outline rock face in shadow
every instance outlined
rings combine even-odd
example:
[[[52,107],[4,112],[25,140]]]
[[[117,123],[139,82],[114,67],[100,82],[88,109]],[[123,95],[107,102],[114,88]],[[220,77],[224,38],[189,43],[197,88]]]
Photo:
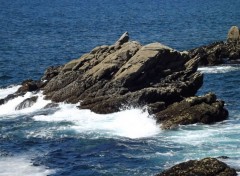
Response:
[[[208,65],[217,65],[225,63],[240,63],[240,44],[239,31],[238,27],[234,26],[229,30],[227,40],[226,42],[222,41],[213,43],[209,45],[199,47],[188,51],[190,57],[199,57],[199,65],[205,66]]]
[[[169,129],[174,127],[177,125],[184,125],[198,123],[211,124],[211,123],[220,121],[225,120],[228,116],[228,112],[224,107],[224,102],[216,99],[216,95],[212,94],[214,93],[210,93],[206,95],[201,97],[191,97],[187,98],[180,102],[177,102],[171,105],[166,109],[156,114],[157,123],[158,122],[162,124],[162,129]]]
[[[232,168],[231,168],[226,164],[214,158],[204,158],[204,159],[197,161],[199,160],[192,160],[178,164],[163,172],[155,176],[237,176],[236,170]]]

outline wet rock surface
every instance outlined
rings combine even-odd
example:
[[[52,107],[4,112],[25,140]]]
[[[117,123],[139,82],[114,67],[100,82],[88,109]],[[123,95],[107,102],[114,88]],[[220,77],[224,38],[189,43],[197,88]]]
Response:
[[[38,96],[33,96],[33,97],[25,99],[25,100],[18,105],[16,106],[15,110],[21,110],[32,106],[37,102]]]
[[[155,176],[237,176],[237,173],[235,169],[231,168],[226,164],[214,158],[205,158],[201,160],[192,160],[178,164],[163,172]]]

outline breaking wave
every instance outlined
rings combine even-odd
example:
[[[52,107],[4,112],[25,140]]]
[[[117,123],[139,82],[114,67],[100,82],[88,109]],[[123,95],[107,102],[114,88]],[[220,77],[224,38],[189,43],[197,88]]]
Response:
[[[212,66],[202,67],[198,68],[198,71],[200,71],[204,73],[216,74],[219,73],[226,73],[228,72],[240,70],[240,65],[223,65],[221,66]]]

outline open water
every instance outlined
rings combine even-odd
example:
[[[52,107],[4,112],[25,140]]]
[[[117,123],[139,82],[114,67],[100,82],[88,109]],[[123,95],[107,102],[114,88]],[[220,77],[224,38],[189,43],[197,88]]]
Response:
[[[176,130],[162,131],[151,116],[140,109],[129,108],[120,112],[106,115],[99,115],[87,110],[78,110],[75,105],[61,104],[59,108],[47,110],[41,110],[49,101],[44,100],[42,93],[37,93],[40,97],[35,105],[24,110],[16,111],[14,107],[24,99],[33,96],[30,92],[23,97],[17,98],[0,107],[0,176],[17,176],[70,175],[74,176],[103,175],[154,175],[177,163],[191,159],[199,159],[207,157],[227,156],[231,158],[222,160],[235,168],[240,170],[240,110],[239,106],[240,96],[240,65],[222,65],[215,67],[198,68],[204,75],[204,85],[198,93],[200,95],[212,91],[225,101],[230,114],[228,120],[211,125],[198,124],[183,126]],[[143,44],[157,41],[179,50],[185,50],[220,40],[225,40],[228,29],[233,25],[240,26],[240,2],[233,0],[213,1],[201,0],[153,0],[149,1],[145,0],[70,0],[40,0],[36,1],[24,0],[0,0],[0,98],[16,91],[21,81],[30,78],[39,79],[48,66],[63,64],[82,55],[98,45],[114,43],[124,31],[129,31],[131,39],[139,41]]]

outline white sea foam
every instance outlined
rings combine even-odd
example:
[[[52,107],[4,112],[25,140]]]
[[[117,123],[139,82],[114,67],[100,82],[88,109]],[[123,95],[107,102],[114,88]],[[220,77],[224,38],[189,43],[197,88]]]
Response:
[[[120,112],[110,114],[102,115],[94,113],[89,110],[78,110],[75,105],[60,104],[60,110],[50,115],[44,115],[34,116],[35,121],[66,121],[73,122],[73,125],[68,128],[74,130],[79,133],[98,133],[102,136],[120,136],[132,138],[136,138],[147,137],[155,135],[159,133],[160,129],[155,120],[149,116],[147,112],[142,112],[142,110],[138,109],[125,110]]]
[[[0,88],[0,99],[3,98],[4,98],[8,95],[13,93],[17,91],[20,86],[18,85],[16,86],[10,86],[6,88]]]
[[[233,71],[240,70],[240,67],[238,66],[234,66],[228,65],[224,66],[226,65],[222,66],[214,66],[202,67],[198,68],[198,71],[200,71],[204,73],[213,73],[211,74],[220,73],[225,73]]]
[[[157,134],[161,131],[155,120],[149,116],[148,112],[144,112],[140,109],[123,110],[120,112],[104,115],[94,113],[89,110],[79,110],[75,105],[71,104],[67,104],[61,103],[59,109],[54,114],[44,115],[37,115],[33,117],[37,121],[47,121],[56,122],[65,121],[72,122],[73,125],[67,126],[68,130],[73,130],[80,133],[98,133],[102,136],[120,136],[132,138],[136,138],[152,136]],[[36,111],[40,110],[51,101],[44,100],[44,97],[41,92],[37,94],[35,94],[28,92],[24,96],[20,96],[9,101],[7,103],[0,106],[0,116],[7,118],[17,116],[23,114],[33,113]],[[37,102],[31,107],[20,110],[15,110],[16,106],[18,105],[26,99],[33,96],[38,96]],[[18,87],[8,88],[2,91],[2,95],[7,96],[10,92],[14,92]],[[33,134],[36,135],[43,135],[41,134]]]
[[[4,104],[0,106],[0,116],[11,115],[18,115],[22,114],[31,113],[33,112],[41,109],[46,105],[52,101],[44,100],[43,97],[42,93],[34,94],[29,92],[24,95],[25,96],[20,96],[11,100]],[[33,96],[38,96],[37,102],[32,106],[31,107],[20,110],[15,110],[15,109],[17,106],[18,105],[26,99],[31,97]]]
[[[167,140],[176,142],[180,144],[187,144],[195,146],[197,146],[212,143],[212,144],[217,143],[223,143],[228,144],[229,147],[231,147],[230,145],[235,142],[240,142],[240,139],[233,139],[226,136],[239,136],[240,134],[240,124],[233,124],[229,123],[223,124],[218,123],[220,124],[210,125],[194,125],[184,126],[178,130],[173,134],[169,135],[166,139]],[[236,147],[234,143],[232,147]],[[238,151],[239,153],[240,155],[240,151]]]
[[[2,157],[4,158],[0,158],[0,176],[46,176],[55,173],[55,171],[50,169],[48,169],[43,166],[33,166],[33,165],[30,160],[29,160],[25,157]]]

